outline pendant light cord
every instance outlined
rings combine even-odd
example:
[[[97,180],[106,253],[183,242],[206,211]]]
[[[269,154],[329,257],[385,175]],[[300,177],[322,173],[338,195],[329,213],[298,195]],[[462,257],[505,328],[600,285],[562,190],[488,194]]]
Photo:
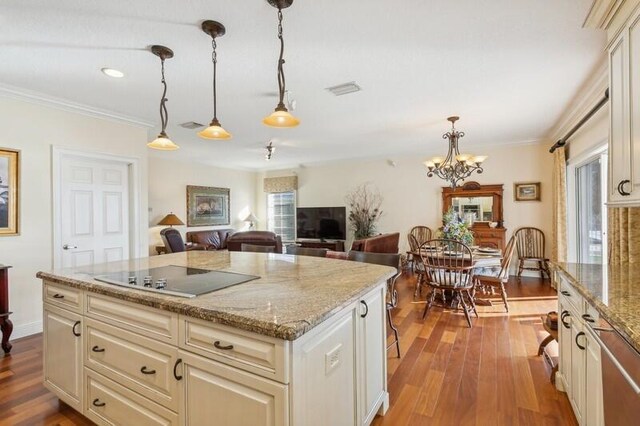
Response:
[[[214,121],[217,121],[217,92],[216,85],[217,63],[217,51],[216,53],[217,44],[215,38],[212,38],[212,52],[213,74],[213,101],[214,117]]]
[[[166,107],[166,103],[167,99],[166,97],[167,91],[167,84],[165,78],[164,58],[161,58],[161,71],[162,79],[161,81],[164,87],[160,105],[160,113],[161,123],[162,127],[161,134],[166,136],[166,132],[165,132],[168,120],[168,111]]]
[[[280,41],[280,54],[278,64],[278,73],[279,95],[279,103],[278,108],[284,108],[284,94],[286,85],[285,84],[285,77],[284,73],[283,66],[285,62],[283,58],[284,54],[284,46],[283,29],[282,25],[283,17],[282,10],[278,7],[278,37]]]

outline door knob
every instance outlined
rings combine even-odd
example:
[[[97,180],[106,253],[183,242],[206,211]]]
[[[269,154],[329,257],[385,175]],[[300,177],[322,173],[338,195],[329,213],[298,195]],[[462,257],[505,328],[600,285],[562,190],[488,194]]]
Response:
[[[67,244],[63,245],[63,247],[64,250],[76,249],[79,247],[72,245]]]

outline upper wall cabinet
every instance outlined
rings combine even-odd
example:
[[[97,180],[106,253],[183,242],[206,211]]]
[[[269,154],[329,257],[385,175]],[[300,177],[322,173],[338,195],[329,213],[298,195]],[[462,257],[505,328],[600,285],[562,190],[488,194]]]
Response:
[[[610,75],[610,111],[609,170],[608,201],[610,205],[629,206],[640,205],[640,10],[634,10],[634,12],[611,43],[608,50]]]

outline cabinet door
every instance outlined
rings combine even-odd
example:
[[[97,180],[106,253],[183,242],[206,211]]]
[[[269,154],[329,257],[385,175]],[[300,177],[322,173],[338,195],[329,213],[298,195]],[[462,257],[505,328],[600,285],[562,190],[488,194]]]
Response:
[[[44,383],[46,387],[59,397],[63,401],[78,411],[82,413],[82,340],[81,331],[82,327],[80,315],[55,307],[45,304],[43,316],[44,348]]]
[[[358,327],[357,331],[359,343],[356,350],[359,362],[359,402],[360,424],[369,424],[375,415],[382,398],[384,398],[386,389],[386,368],[382,368],[386,363],[386,334],[385,317],[386,313],[385,300],[385,288],[382,287],[369,294],[360,302],[358,320]]]
[[[560,375],[566,392],[570,399],[571,391],[571,354],[572,350],[571,327],[571,313],[566,302],[563,297],[560,297],[559,302],[559,309],[561,322],[559,325],[559,344],[560,354],[559,367]]]
[[[585,400],[586,372],[586,353],[585,349],[586,341],[582,323],[574,312],[572,312],[573,319],[571,325],[571,337],[572,341],[571,362],[571,389],[570,400],[574,409],[575,414],[579,424],[583,424]]]
[[[627,178],[631,180],[633,184],[628,184],[623,187],[626,191],[631,192],[631,196],[626,196],[627,201],[640,201],[640,17],[636,17],[631,23],[629,29],[629,39],[628,43],[629,55],[629,88],[630,92],[629,103],[630,131],[630,148],[629,161],[631,161],[631,176]]]
[[[182,378],[180,382],[182,400],[180,406],[183,425],[250,426],[285,426],[289,424],[288,409],[288,386],[280,384],[192,354],[184,351],[179,351],[179,357],[183,360]]]
[[[618,186],[621,182],[631,179],[631,151],[629,116],[629,68],[628,34],[625,30],[612,46],[609,51],[610,87],[610,115],[609,166],[609,202],[627,201],[626,197],[622,196],[618,190]],[[626,184],[624,190],[632,192],[632,185]]]
[[[604,426],[603,396],[601,361],[601,350],[599,345],[595,339],[591,336],[591,332],[586,330],[586,373],[585,400],[584,425],[589,426]]]

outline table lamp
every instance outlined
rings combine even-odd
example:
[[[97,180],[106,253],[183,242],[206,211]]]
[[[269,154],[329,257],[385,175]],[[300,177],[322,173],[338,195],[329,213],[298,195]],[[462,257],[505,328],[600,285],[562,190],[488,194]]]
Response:
[[[243,220],[244,222],[248,222],[250,224],[249,229],[253,229],[254,227],[254,222],[257,222],[258,220],[258,219],[253,213],[249,213]]]
[[[171,212],[171,213],[165,216],[158,224],[159,225],[172,227],[175,226],[179,226],[184,225],[184,224],[176,215]]]

